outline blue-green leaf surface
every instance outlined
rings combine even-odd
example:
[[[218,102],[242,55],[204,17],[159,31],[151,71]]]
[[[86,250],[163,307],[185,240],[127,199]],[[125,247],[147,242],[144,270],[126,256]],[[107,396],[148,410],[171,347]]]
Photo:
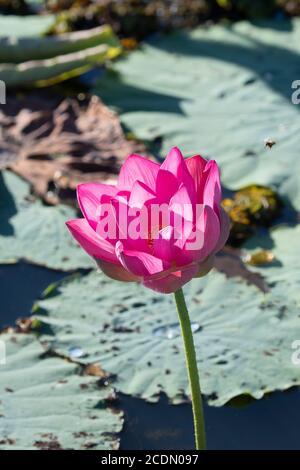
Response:
[[[20,178],[9,172],[3,172],[0,176],[0,263],[14,263],[21,259],[54,269],[69,270],[93,267],[94,263],[71,237],[65,225],[66,220],[78,217],[76,211],[69,207],[63,206],[47,207],[41,202],[30,197],[29,185]]]
[[[116,375],[115,386],[120,391],[150,400],[156,400],[160,392],[166,393],[173,402],[182,401],[188,393],[188,384],[184,359],[184,354],[176,312],[172,296],[156,294],[138,285],[114,282],[94,272],[85,277],[78,277],[62,284],[47,298],[38,302],[33,313],[45,324],[45,336],[48,346],[63,354],[70,355],[74,347],[79,348],[85,361],[101,363],[104,369]],[[248,394],[260,399],[265,393],[275,390],[283,390],[300,383],[299,368],[291,362],[292,344],[299,334],[299,289],[296,282],[290,289],[290,295],[286,298],[280,285],[272,278],[270,283],[266,280],[270,290],[267,294],[237,278],[228,279],[220,272],[213,272],[205,278],[192,280],[184,289],[191,317],[203,391],[211,404],[222,405],[239,394]]]
[[[156,144],[162,139],[162,146],[159,152],[163,158],[171,146],[180,146],[186,155],[200,153],[209,158],[215,158],[221,166],[224,185],[234,189],[250,183],[270,185],[278,189],[281,194],[300,209],[299,172],[300,105],[292,104],[292,84],[300,75],[299,45],[300,39],[300,20],[289,22],[268,22],[262,27],[243,22],[228,26],[215,26],[208,28],[199,28],[189,33],[180,32],[156,38],[113,66],[113,70],[100,80],[95,90],[107,104],[116,107],[121,113],[122,122],[137,136],[150,141],[157,139]],[[271,150],[264,145],[267,138],[277,142]]]
[[[82,376],[79,366],[61,358],[44,356],[44,350],[38,340],[31,334],[21,334],[9,333],[0,335],[0,341],[6,345],[6,365],[0,364],[0,450],[42,450],[71,449],[76,450],[93,449],[97,450],[104,449],[108,450],[118,448],[119,443],[118,434],[121,430],[123,421],[122,413],[115,413],[107,404],[106,400],[112,396],[112,389],[108,387],[99,387],[97,377]]]

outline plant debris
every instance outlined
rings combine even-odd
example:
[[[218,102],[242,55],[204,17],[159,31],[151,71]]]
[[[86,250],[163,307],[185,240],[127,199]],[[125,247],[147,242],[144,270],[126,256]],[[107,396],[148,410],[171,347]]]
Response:
[[[228,214],[231,220],[232,225],[229,243],[233,244],[239,244],[254,234],[257,226],[269,226],[274,219],[279,215],[282,205],[282,203],[275,191],[268,187],[257,185],[249,185],[235,192],[232,198],[227,198],[222,201],[222,206]]]
[[[101,366],[98,364],[92,363],[94,364],[88,364],[88,365],[84,367],[83,374],[83,375],[87,375],[107,379],[110,377],[110,374],[109,374],[103,370]]]
[[[241,254],[239,249],[227,246],[215,257],[215,266],[216,270],[226,275],[227,278],[241,278],[245,280],[249,285],[253,285],[257,287],[261,292],[266,293],[270,291],[265,280],[261,273],[255,272],[250,271],[245,264],[245,260]]]
[[[46,10],[58,14],[56,22],[49,30],[49,34],[59,34],[80,29],[90,28],[100,24],[110,24],[116,33],[122,38],[133,38],[140,41],[152,33],[159,31],[168,31],[179,28],[194,27],[200,24],[225,19],[235,20],[264,18],[279,13],[291,16],[300,14],[299,2],[287,0],[158,0],[123,0],[122,2],[114,0],[100,0],[96,1],[88,0],[46,0]]]
[[[77,184],[90,181],[109,182],[115,180],[121,165],[129,154],[136,152],[145,153],[145,146],[135,140],[126,140],[117,115],[107,108],[98,97],[81,95],[80,99],[56,97],[50,95],[40,90],[20,97],[10,96],[7,105],[0,110],[0,167],[3,154],[7,166],[30,183],[35,194],[49,204],[57,204],[61,202],[73,203]],[[7,154],[14,156],[10,159],[5,158]]]
[[[275,257],[273,253],[271,251],[265,250],[261,250],[254,253],[247,253],[241,256],[244,263],[254,266],[266,266],[273,263],[275,261]]]

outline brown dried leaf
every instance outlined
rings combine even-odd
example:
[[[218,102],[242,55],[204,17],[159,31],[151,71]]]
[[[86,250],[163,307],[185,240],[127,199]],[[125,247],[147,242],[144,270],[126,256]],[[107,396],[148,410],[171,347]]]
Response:
[[[121,165],[129,154],[134,152],[145,153],[145,148],[142,144],[135,141],[126,139],[120,124],[118,116],[104,105],[97,96],[88,96],[80,100],[73,98],[59,98],[47,95],[44,91],[38,91],[20,98],[11,96],[7,101],[7,105],[0,110],[0,167],[5,164],[31,184],[35,193],[49,204],[74,201],[75,191],[77,184],[90,181],[107,182],[115,180]],[[7,159],[7,155],[13,156]]]
[[[248,284],[257,286],[256,287],[260,290],[266,294],[269,290],[267,284],[263,276],[259,273],[254,272],[250,271],[241,258],[241,253],[239,249],[227,246],[220,252],[219,252],[215,259],[215,268],[220,272],[225,274],[229,278],[239,277],[245,280]]]
[[[105,371],[102,368],[99,364],[93,363],[95,364],[88,364],[88,365],[84,367],[83,375],[87,375],[92,376],[99,377],[103,379],[107,379],[109,376],[109,374]]]

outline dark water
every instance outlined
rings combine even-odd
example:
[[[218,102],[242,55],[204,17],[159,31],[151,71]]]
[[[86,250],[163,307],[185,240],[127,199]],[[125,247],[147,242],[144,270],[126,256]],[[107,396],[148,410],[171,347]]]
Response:
[[[300,450],[300,389],[294,389],[284,393],[274,393],[259,401],[253,401],[242,407],[227,406],[219,408],[205,406],[205,414],[207,426],[208,449],[295,449]],[[120,406],[125,414],[125,427],[121,434],[121,449],[126,450],[144,449],[148,450],[185,449],[193,449],[192,411],[189,404],[173,406],[168,404],[167,398],[162,396],[158,404],[150,404],[138,399],[120,395]],[[35,266],[20,263],[16,265],[0,266],[0,327],[13,324],[17,317],[28,316],[34,302],[48,285],[65,277],[66,273],[58,272]]]
[[[275,393],[261,400],[255,401],[241,408],[226,406],[220,408],[205,406],[208,448],[212,450],[258,450],[263,449],[274,450],[279,449],[300,450],[300,436],[299,432],[300,418],[300,392],[298,388],[284,393]],[[188,404],[172,406],[168,404],[166,397],[162,397],[158,404],[148,404],[142,400],[122,395],[120,402],[121,408],[125,410],[126,421],[124,429],[121,435],[121,450],[128,450],[147,449],[145,450],[193,449],[192,409]]]
[[[34,302],[48,285],[61,279],[66,276],[66,273],[50,270],[42,267],[34,266],[24,263],[19,263],[14,265],[6,265],[0,266],[0,328],[5,326],[12,325],[17,318],[29,316]]]

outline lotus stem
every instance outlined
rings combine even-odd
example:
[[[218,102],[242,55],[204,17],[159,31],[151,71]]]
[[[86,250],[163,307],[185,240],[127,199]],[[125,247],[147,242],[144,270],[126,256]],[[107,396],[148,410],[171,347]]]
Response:
[[[205,427],[203,407],[201,392],[199,375],[196,358],[196,355],[191,324],[182,289],[180,289],[175,292],[175,300],[180,323],[183,340],[184,344],[186,361],[192,400],[192,404],[194,423],[194,427],[196,450],[206,450],[206,442]]]

